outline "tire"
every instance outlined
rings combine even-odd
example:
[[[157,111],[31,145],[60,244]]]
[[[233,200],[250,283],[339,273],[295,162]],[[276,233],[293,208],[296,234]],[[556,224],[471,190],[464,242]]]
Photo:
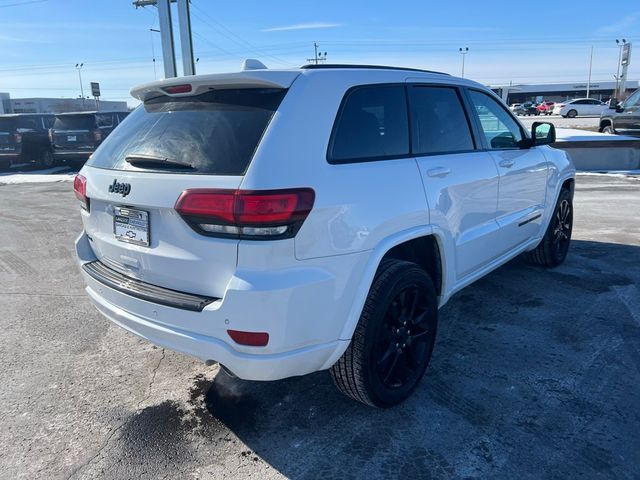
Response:
[[[11,162],[10,160],[6,160],[0,159],[0,171],[5,171],[9,170],[11,166]]]
[[[358,323],[349,346],[343,355],[331,369],[331,374],[336,387],[344,394],[355,400],[374,407],[388,408],[398,404],[410,396],[421,381],[432,355],[437,329],[437,297],[431,278],[424,270],[414,263],[388,258],[381,263],[372,284]]]
[[[566,116],[569,118],[573,118],[577,117],[578,112],[574,109],[572,109],[568,111]]]
[[[43,168],[52,168],[55,164],[55,160],[51,151],[47,149],[46,149],[41,152],[39,160],[38,165]]]
[[[612,125],[608,124],[602,128],[601,133],[608,134],[616,134],[616,133]]]
[[[572,230],[573,216],[573,208],[570,190],[563,189],[560,194],[551,220],[543,238],[538,246],[533,250],[525,254],[528,261],[533,264],[548,267],[554,267],[559,265],[565,260],[570,244]]]

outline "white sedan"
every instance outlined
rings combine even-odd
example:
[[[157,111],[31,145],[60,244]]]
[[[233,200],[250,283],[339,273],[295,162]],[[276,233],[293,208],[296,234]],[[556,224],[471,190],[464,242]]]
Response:
[[[553,115],[560,115],[563,117],[573,118],[577,116],[600,116],[601,113],[608,108],[606,104],[596,99],[584,98],[579,99],[574,99],[569,101],[556,103],[553,110]]]

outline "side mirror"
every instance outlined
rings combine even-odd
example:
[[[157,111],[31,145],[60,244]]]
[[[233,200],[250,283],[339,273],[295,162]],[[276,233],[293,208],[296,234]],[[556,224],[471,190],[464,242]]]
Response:
[[[609,109],[617,109],[618,104],[617,99],[613,98],[612,97],[609,101],[608,106]]]
[[[544,145],[550,144],[556,142],[556,136],[555,127],[552,123],[546,122],[534,122],[532,125],[531,135],[532,141],[533,146]]]

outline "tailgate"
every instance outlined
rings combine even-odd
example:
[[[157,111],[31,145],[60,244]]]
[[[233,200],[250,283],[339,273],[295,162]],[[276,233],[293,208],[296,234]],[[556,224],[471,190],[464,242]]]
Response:
[[[85,167],[81,173],[87,178],[87,195],[90,200],[90,214],[83,213],[84,227],[96,257],[108,267],[147,283],[179,291],[221,298],[236,267],[238,240],[206,237],[193,231],[174,209],[176,201],[182,192],[189,188],[237,188],[242,180],[241,176],[169,175],[161,173],[119,171]],[[148,216],[148,247],[117,239],[114,230],[114,220],[121,206],[134,211],[146,212]],[[119,184],[130,185],[125,189],[111,189],[129,192],[125,195],[108,189],[115,181]]]
[[[92,133],[88,130],[54,130],[53,135],[53,145],[57,148],[68,149],[72,150],[79,149],[95,149],[95,141]]]

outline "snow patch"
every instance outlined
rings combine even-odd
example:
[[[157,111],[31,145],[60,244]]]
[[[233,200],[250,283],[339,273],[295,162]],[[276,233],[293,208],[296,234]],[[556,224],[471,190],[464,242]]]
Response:
[[[0,184],[16,184],[39,183],[62,182],[72,182],[77,172],[69,170],[69,167],[61,166],[63,167],[55,167],[50,169],[38,170],[31,172],[20,171],[15,173],[9,172],[0,174]]]

